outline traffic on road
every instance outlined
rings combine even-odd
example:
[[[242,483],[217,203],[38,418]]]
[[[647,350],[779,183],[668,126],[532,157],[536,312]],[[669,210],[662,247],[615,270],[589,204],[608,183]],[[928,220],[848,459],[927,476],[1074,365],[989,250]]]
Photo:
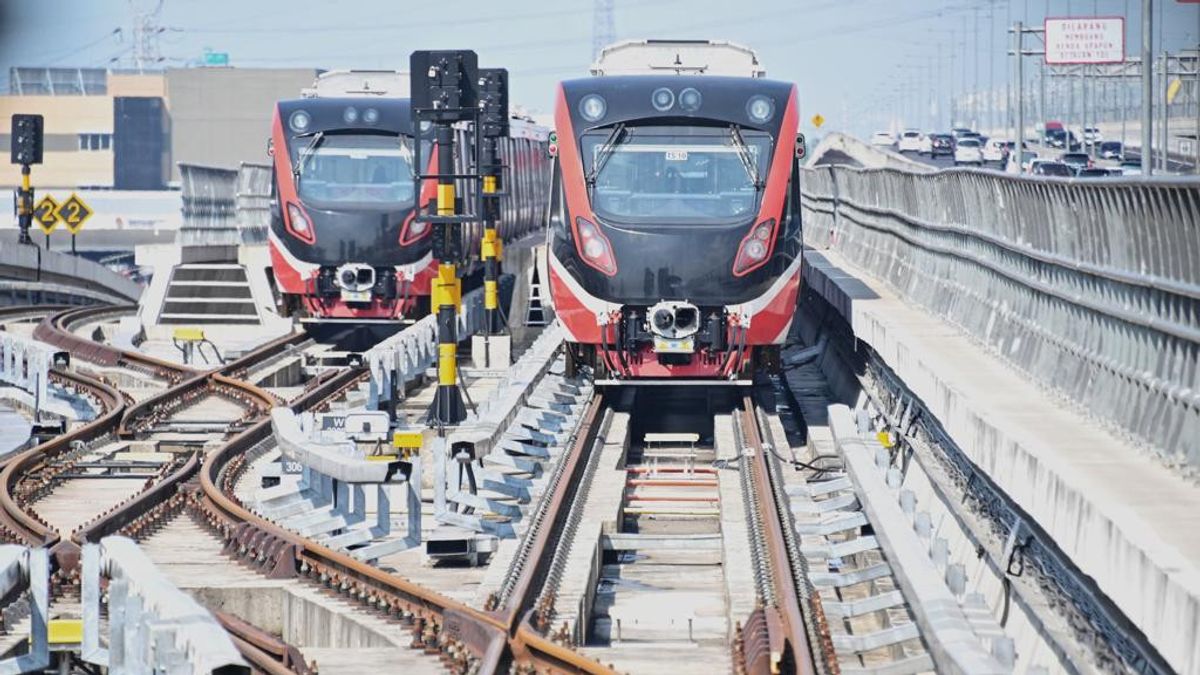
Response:
[[[994,136],[965,127],[957,127],[945,132],[907,129],[898,134],[887,131],[876,131],[869,140],[873,146],[888,149],[936,168],[966,167],[1026,175],[1089,179],[1138,174],[1142,171],[1136,155],[1127,158],[1123,142],[1104,139],[1100,129],[1087,127],[1079,134],[1064,128],[1060,122],[1049,120],[1044,125],[1038,139],[1024,141],[1020,158],[1014,156],[1015,141],[1008,137]]]

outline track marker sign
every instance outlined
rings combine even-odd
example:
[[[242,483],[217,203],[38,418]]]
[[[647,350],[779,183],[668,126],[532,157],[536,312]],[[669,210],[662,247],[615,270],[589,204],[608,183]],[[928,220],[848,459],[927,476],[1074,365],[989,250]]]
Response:
[[[45,234],[49,235],[56,227],[59,221],[59,218],[56,212],[60,205],[56,201],[51,195],[45,195],[37,204],[34,209],[33,217],[38,223]]]
[[[1125,17],[1047,17],[1044,24],[1045,50],[1045,64],[1050,65],[1101,64],[1121,63],[1125,61]]]
[[[55,213],[73,235],[77,234],[94,212],[85,202],[72,192],[68,200],[59,206]]]

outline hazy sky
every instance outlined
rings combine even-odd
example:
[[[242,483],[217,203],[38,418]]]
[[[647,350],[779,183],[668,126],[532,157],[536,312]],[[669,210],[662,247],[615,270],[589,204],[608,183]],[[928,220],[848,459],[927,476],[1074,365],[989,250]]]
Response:
[[[672,0],[614,0],[616,38],[723,38],[757,49],[770,77],[798,82],[805,121],[818,111],[828,120],[826,128],[846,128],[861,133],[898,105],[921,77],[942,83],[942,98],[949,94],[950,52],[967,53],[965,83],[974,86],[977,54],[980,89],[992,81],[1002,91],[1009,67],[1004,56],[1007,26],[1019,18],[1039,25],[1044,15],[1129,15],[1127,43],[1130,54],[1140,49],[1140,0]],[[592,56],[592,1],[584,0],[510,0],[486,3],[475,0],[360,0],[352,3],[321,0],[166,0],[156,22],[164,29],[158,42],[167,66],[181,66],[200,58],[206,48],[229,53],[232,66],[406,69],[410,50],[422,48],[471,48],[479,53],[481,65],[507,67],[511,73],[512,101],[546,112],[557,80],[585,75]],[[0,75],[6,87],[9,66],[129,66],[133,12],[153,9],[155,0],[0,0]],[[1161,39],[1171,51],[1195,45],[1200,34],[1200,5],[1157,0],[1155,15],[1165,11]],[[962,90],[964,60],[954,61],[955,81]],[[930,77],[941,48],[940,78]]]

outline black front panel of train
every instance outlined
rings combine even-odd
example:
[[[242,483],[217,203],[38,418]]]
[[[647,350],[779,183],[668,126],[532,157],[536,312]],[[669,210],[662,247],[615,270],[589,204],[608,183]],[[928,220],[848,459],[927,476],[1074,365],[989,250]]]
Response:
[[[733,276],[734,261],[740,243],[750,229],[749,222],[741,226],[727,226],[696,229],[673,227],[629,229],[605,226],[603,231],[612,245],[617,267],[616,275],[608,276],[581,261],[570,231],[560,225],[553,228],[551,242],[556,257],[589,294],[614,303],[634,305],[649,305],[664,300],[686,300],[701,306],[737,304],[749,301],[764,294],[794,261],[799,249],[797,229],[791,228],[778,234],[775,243],[775,250],[765,265],[741,277]]]
[[[430,252],[429,236],[409,246],[400,247],[399,241],[401,226],[410,211],[402,210],[388,212],[374,211],[341,212],[325,211],[308,206],[306,210],[315,232],[315,244],[309,244],[297,238],[284,227],[278,212],[274,214],[272,226],[276,234],[292,254],[301,261],[323,265],[337,266],[348,262],[369,264],[376,267],[387,267],[417,262]]]

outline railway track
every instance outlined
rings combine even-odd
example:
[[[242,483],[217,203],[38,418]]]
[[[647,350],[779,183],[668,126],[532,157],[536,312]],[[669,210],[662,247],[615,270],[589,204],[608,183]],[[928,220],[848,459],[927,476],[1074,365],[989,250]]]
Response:
[[[125,310],[117,308],[85,308],[60,311],[38,325],[43,338],[106,369],[129,369],[163,382],[165,388],[134,403],[103,379],[81,369],[54,372],[55,378],[92,399],[102,414],[64,435],[13,457],[0,467],[0,531],[8,540],[52,548],[59,580],[68,583],[76,577],[80,545],[116,533],[143,539],[186,512],[217,535],[228,554],[267,577],[305,579],[341,596],[365,612],[398,624],[412,634],[412,646],[438,657],[453,672],[614,672],[556,627],[558,594],[565,567],[562,542],[573,537],[588,495],[611,404],[599,393],[589,401],[548,480],[500,591],[483,608],[475,607],[285,529],[254,512],[234,494],[249,465],[248,460],[272,441],[269,408],[285,404],[297,411],[318,410],[354,390],[366,373],[360,368],[341,368],[311,380],[300,395],[287,402],[242,378],[300,348],[305,336],[291,335],[266,344],[235,362],[203,372],[89,341],[72,329]],[[743,673],[837,673],[839,666],[818,594],[811,587],[789,506],[787,487],[765,416],[752,395],[741,398],[731,416],[745,526],[754,584],[754,610],[727,620],[738,625],[726,641],[732,671]],[[202,450],[187,451],[140,478],[140,484],[119,505],[67,532],[41,516],[48,500],[104,460],[104,444],[153,442],[178,431],[178,421],[199,400],[215,396],[231,401],[240,413]],[[304,672],[308,667],[294,647],[230,615],[220,617],[247,659],[263,672]],[[709,510],[729,496],[715,491],[714,469],[692,464],[690,479],[701,478],[689,487],[708,491],[683,498]],[[637,488],[650,478],[633,472],[624,500],[627,513],[660,499]],[[669,474],[679,467],[656,466],[655,470]]]
[[[158,425],[167,423],[205,398],[225,398],[242,412],[219,436],[234,433],[243,426],[262,421],[279,398],[236,377],[264,360],[274,358],[307,338],[291,334],[263,346],[229,364],[210,371],[202,371],[97,342],[77,334],[74,327],[128,311],[129,307],[86,307],[60,311],[42,320],[34,336],[73,354],[77,367],[67,370],[53,369],[52,380],[92,400],[99,413],[93,420],[51,440],[9,457],[0,467],[0,533],[6,541],[49,548],[55,565],[54,577],[60,584],[78,584],[81,545],[112,533],[137,534],[146,530],[165,509],[179,510],[180,484],[199,470],[202,449],[177,454],[148,473],[136,472],[146,465],[116,460],[112,448],[124,439],[155,440]],[[307,666],[292,648],[251,625],[226,616],[225,624],[245,657],[263,672],[307,672]],[[136,403],[117,389],[108,377],[78,367],[80,360],[102,367],[129,370],[166,383],[162,391]],[[63,527],[63,513],[51,515],[55,498],[79,520],[78,505],[98,503],[96,485],[130,484],[135,488],[114,491],[125,501],[101,514],[85,514],[79,527]],[[32,314],[23,308],[0,313],[0,317]],[[86,484],[81,493],[72,487]]]
[[[752,395],[746,395],[734,418],[735,435],[741,448],[741,472],[748,496],[752,531],[751,544],[761,605],[750,617],[735,640],[735,671],[747,673],[838,673],[836,661],[829,658],[832,651],[819,600],[809,586],[779,467],[771,444],[765,441],[758,406]]]

